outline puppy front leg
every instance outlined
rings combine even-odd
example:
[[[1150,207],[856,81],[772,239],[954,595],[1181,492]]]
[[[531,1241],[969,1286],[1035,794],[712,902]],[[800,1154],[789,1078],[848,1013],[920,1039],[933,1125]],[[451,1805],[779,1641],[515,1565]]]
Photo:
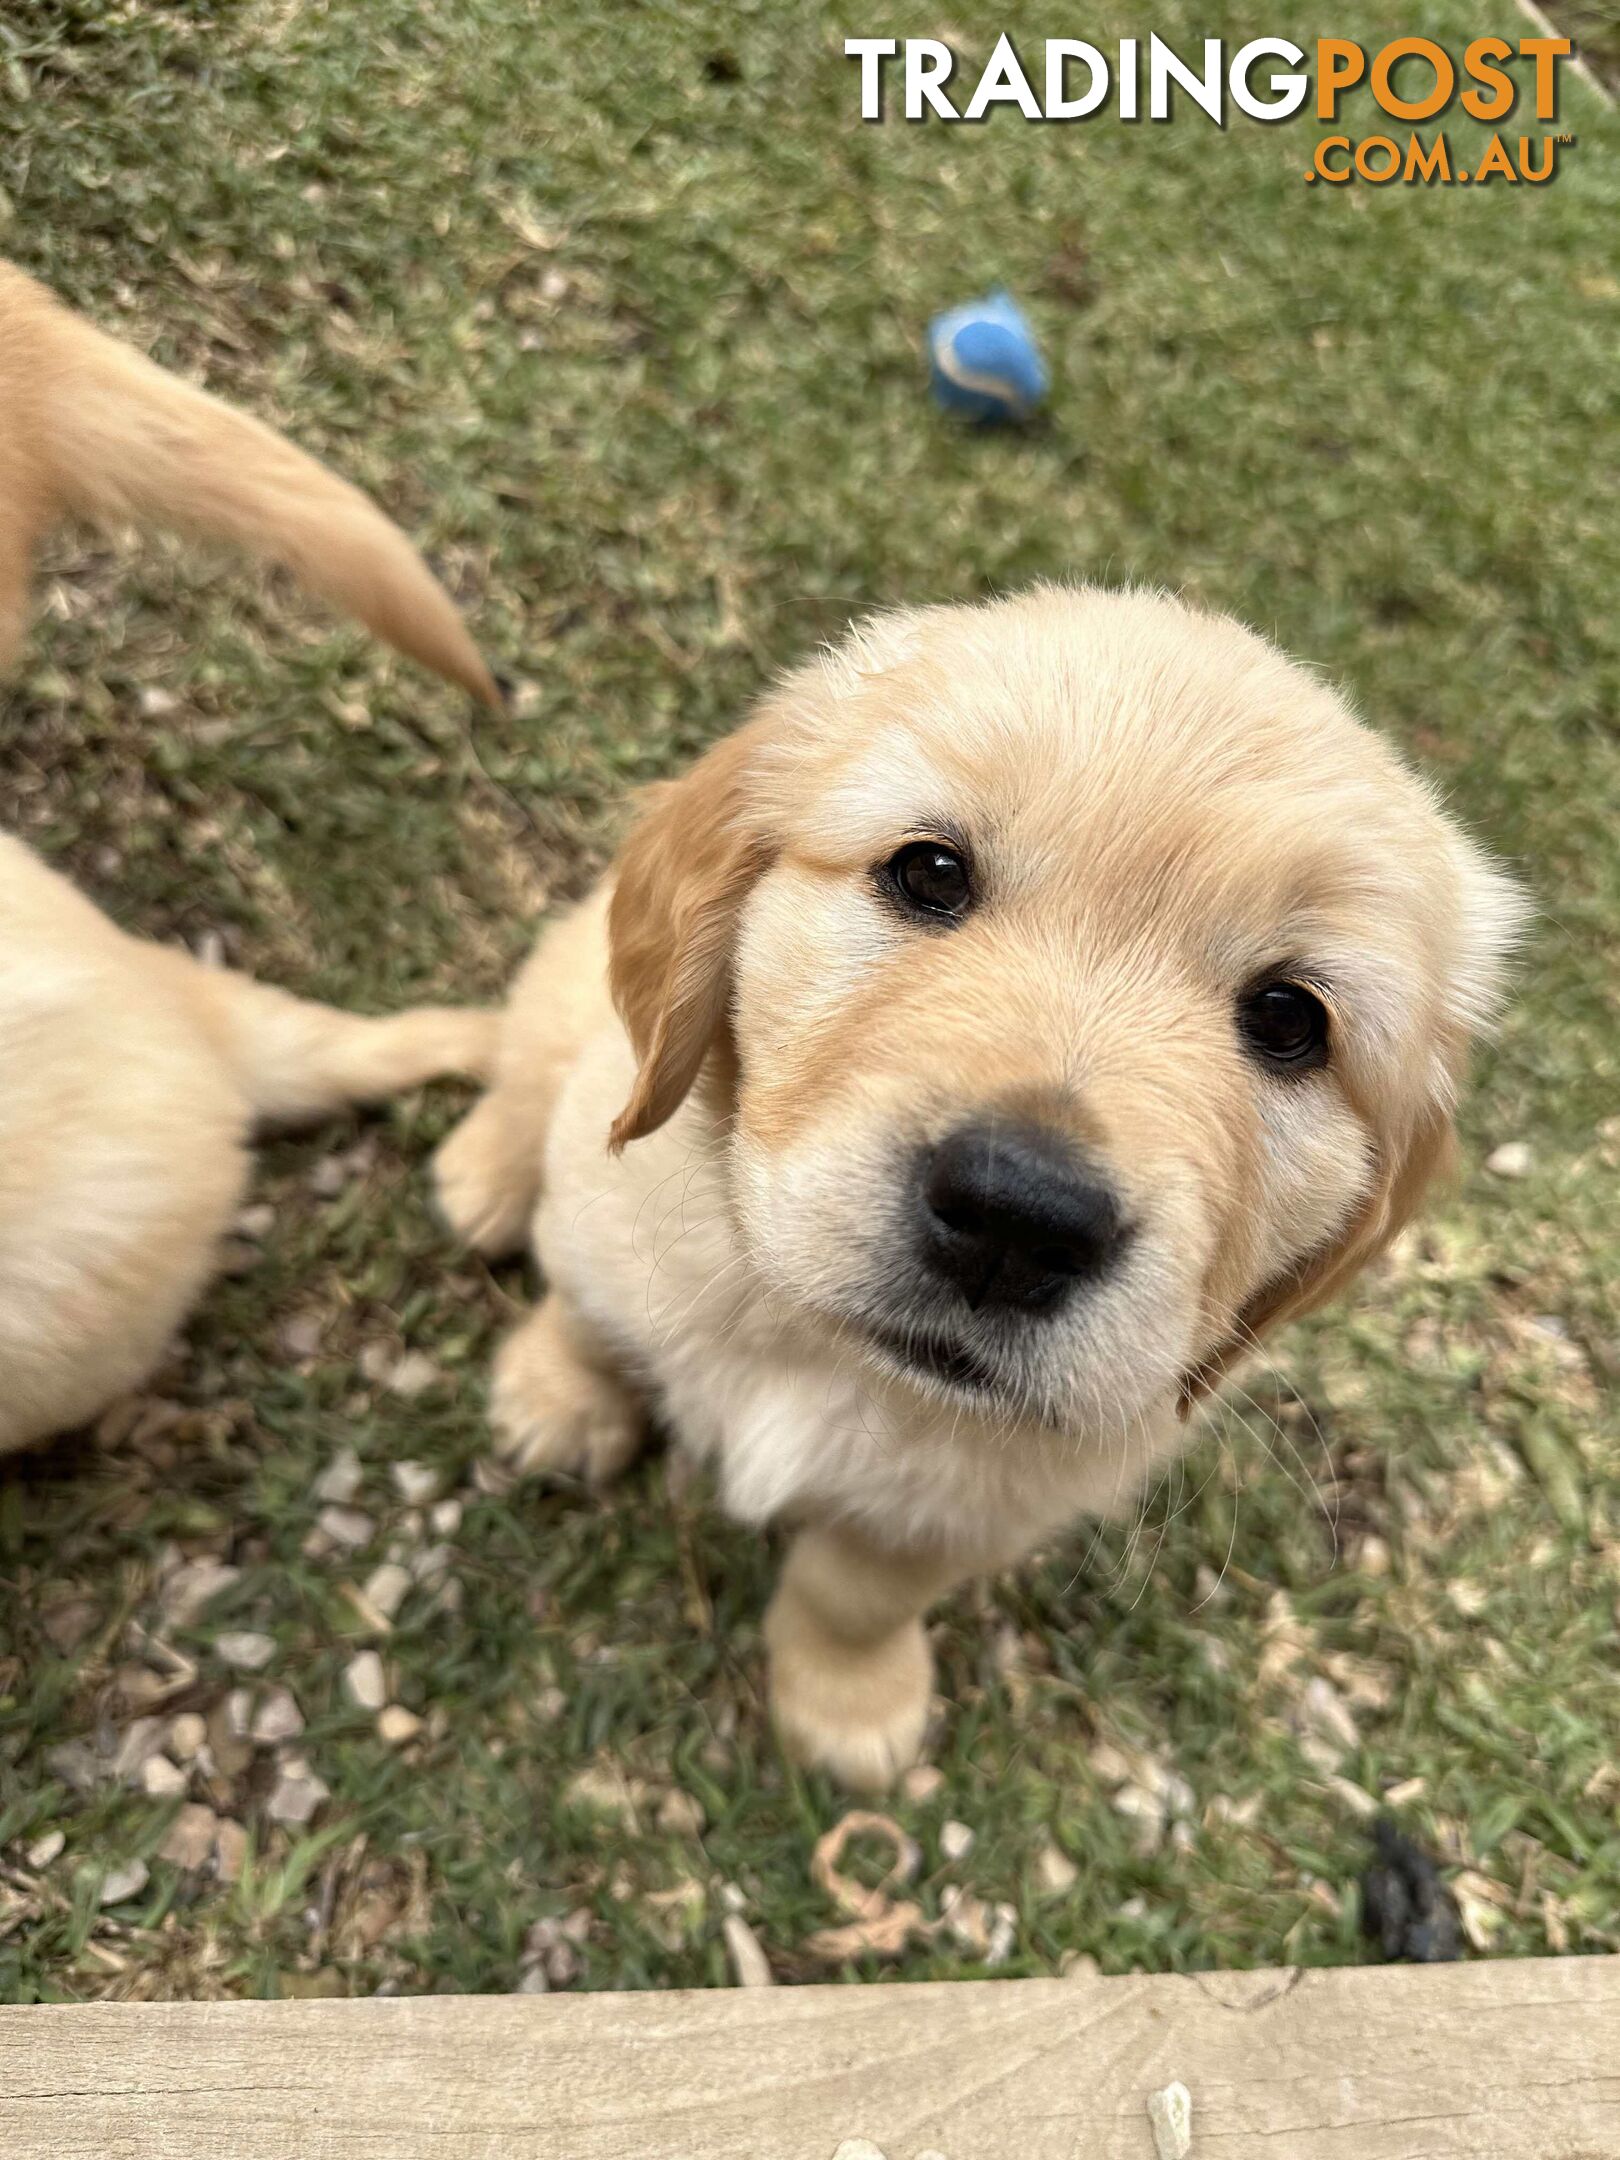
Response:
[[[974,1568],[962,1555],[889,1551],[849,1526],[804,1528],[794,1538],[763,1628],[769,1653],[771,1711],[786,1751],[808,1767],[825,1768],[851,1789],[880,1791],[916,1759],[924,1735],[931,1695],[932,1663],[922,1623],[927,1608]]]
[[[561,1296],[552,1292],[502,1345],[495,1362],[491,1406],[497,1452],[516,1469],[531,1473],[550,1471],[582,1476],[595,1486],[608,1483],[633,1462],[644,1437],[643,1407],[619,1379]]]

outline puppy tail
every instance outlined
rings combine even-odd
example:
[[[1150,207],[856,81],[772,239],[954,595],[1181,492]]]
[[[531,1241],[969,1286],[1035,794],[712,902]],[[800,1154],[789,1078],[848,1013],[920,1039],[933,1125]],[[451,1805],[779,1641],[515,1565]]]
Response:
[[[486,1081],[493,1071],[500,1014],[471,1008],[423,1007],[382,1018],[356,1016],[314,1003],[226,970],[207,970],[209,1011],[256,1119],[266,1124],[295,1125],[315,1120],[348,1106],[378,1101],[432,1079],[453,1074]]]
[[[35,289],[23,323],[34,335],[44,441],[36,447],[51,474],[56,511],[102,522],[157,523],[220,539],[286,566],[308,590],[356,618],[386,641],[492,706],[501,703],[499,690],[448,595],[398,528],[364,495],[265,425],[179,380]],[[0,290],[7,309],[20,309],[14,271]]]

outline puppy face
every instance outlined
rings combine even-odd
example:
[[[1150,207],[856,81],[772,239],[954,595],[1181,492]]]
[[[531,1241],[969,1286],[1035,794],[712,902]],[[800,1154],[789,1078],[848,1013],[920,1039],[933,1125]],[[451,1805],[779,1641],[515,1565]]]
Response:
[[[650,1130],[675,1107],[718,1042],[735,1099],[729,1143],[741,1235],[779,1300],[866,1360],[873,1378],[998,1423],[1033,1422],[1070,1433],[1120,1432],[1177,1391],[1188,1401],[1267,1324],[1330,1293],[1393,1235],[1443,1156],[1469,1032],[1488,1006],[1517,904],[1425,791],[1329,691],[1248,632],[1153,596],[1049,591],[980,609],[932,610],[878,622],[785,688],[666,795],[625,851],[613,911],[615,988],[643,1066],[615,1139]]]

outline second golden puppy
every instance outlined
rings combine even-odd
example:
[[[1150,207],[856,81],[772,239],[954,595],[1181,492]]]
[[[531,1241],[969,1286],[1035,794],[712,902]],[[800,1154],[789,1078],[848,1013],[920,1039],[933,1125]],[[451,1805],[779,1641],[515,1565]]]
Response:
[[[372,1020],[333,1011],[126,934],[20,842],[0,835],[0,1454],[83,1423],[147,1376],[209,1276],[249,1178],[248,1138],[258,1123],[298,1123],[355,1102],[368,1102],[445,1072],[485,1073],[493,1045],[493,1014],[430,1008]]]
[[[879,620],[785,682],[748,723],[655,797],[602,889],[543,939],[507,1009],[494,1088],[441,1151],[440,1192],[451,1221],[486,1248],[533,1236],[548,1294],[499,1355],[492,1407],[501,1443],[518,1465],[607,1475],[631,1458],[650,1405],[684,1445],[713,1459],[731,1511],[794,1531],[767,1627],[774,1715],[791,1749],[858,1786],[880,1785],[916,1755],[929,1711],[925,1610],[962,1577],[1006,1564],[1070,1518],[1124,1507],[1183,1440],[1187,1407],[1269,1327],[1334,1293],[1392,1238],[1444,1158],[1470,1037],[1492,1006],[1518,899],[1397,758],[1326,687],[1247,630],[1147,594],[1045,590],[986,607],[927,609]]]
[[[306,1003],[125,934],[19,841],[0,836],[0,1454],[79,1424],[147,1376],[209,1274],[248,1177],[247,1139],[256,1123],[297,1121],[450,1071],[481,1074],[488,1062],[494,1022],[482,1012],[433,1010],[365,1020]],[[33,549],[63,517],[162,522],[221,537],[275,560],[413,656],[492,703],[499,693],[453,604],[400,531],[365,497],[271,430],[177,380],[72,313],[15,268],[0,262],[0,672],[13,658],[24,626]]]

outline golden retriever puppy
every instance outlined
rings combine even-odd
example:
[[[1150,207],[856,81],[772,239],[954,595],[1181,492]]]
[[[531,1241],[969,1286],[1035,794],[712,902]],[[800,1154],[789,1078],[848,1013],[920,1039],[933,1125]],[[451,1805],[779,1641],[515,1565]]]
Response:
[[[713,1460],[731,1512],[793,1533],[766,1627],[774,1716],[789,1750],[858,1787],[880,1786],[916,1756],[930,1709],[925,1610],[962,1577],[1006,1564],[1074,1516],[1121,1509],[1182,1442],[1187,1409],[1264,1330],[1335,1292],[1392,1238],[1443,1159],[1470,1036],[1491,1008],[1518,899],[1397,758],[1328,688],[1245,629],[1149,594],[1045,589],[984,607],[924,609],[875,621],[776,689],[747,724],[655,796],[604,887],[546,935],[509,1001],[492,1089],[440,1152],[439,1194],[452,1224],[487,1249],[533,1234],[547,1295],[498,1356],[492,1416],[514,1464],[605,1477],[630,1460],[650,1406],[685,1446]]]
[[[426,1009],[374,1020],[334,1012],[126,934],[16,839],[0,835],[0,1447],[9,1452],[84,1422],[148,1375],[211,1272],[217,1246],[240,1204],[248,1176],[247,1138],[256,1121],[295,1122],[387,1094],[449,1070],[483,1075],[493,1050],[494,1014]]]
[[[403,535],[367,498],[273,431],[170,375],[67,309],[15,267],[0,261],[0,674],[10,668],[25,625],[33,553],[45,533],[62,519],[167,524],[230,542],[285,565],[308,587],[412,657],[493,705],[500,694],[450,599]]]

